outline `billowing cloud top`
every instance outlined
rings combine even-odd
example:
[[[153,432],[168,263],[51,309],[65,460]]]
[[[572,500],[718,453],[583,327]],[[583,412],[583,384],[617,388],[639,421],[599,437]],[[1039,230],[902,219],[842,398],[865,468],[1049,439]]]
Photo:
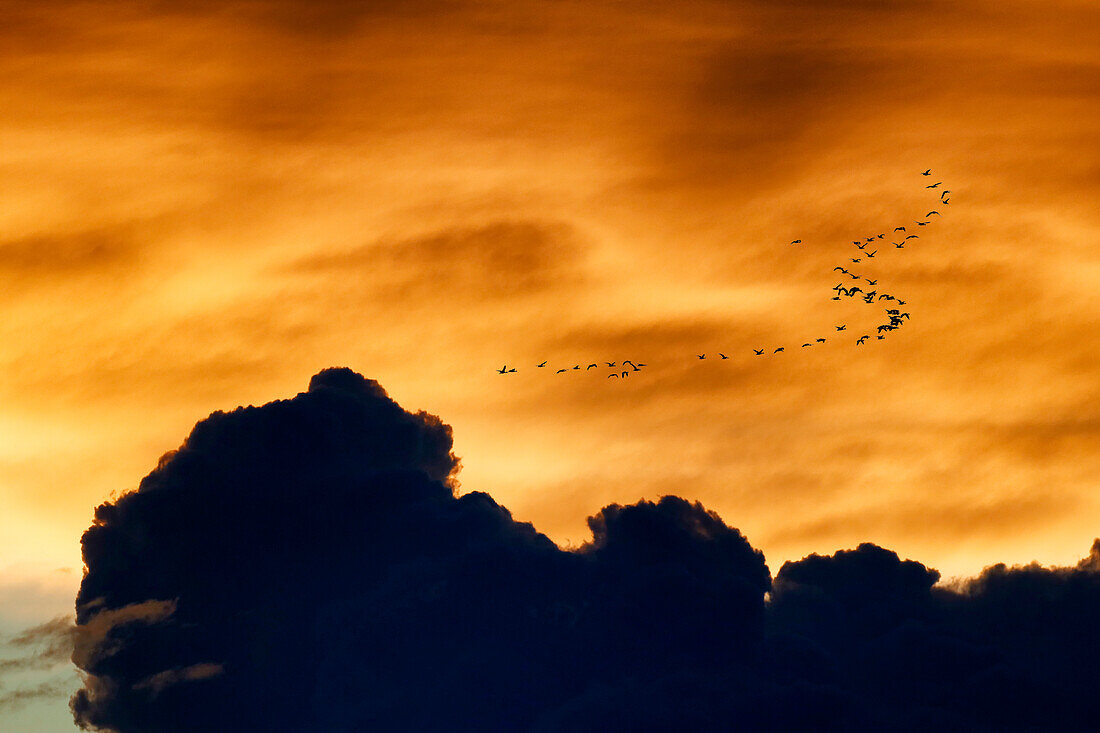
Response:
[[[773,582],[762,553],[712,511],[677,496],[606,507],[589,519],[592,541],[571,551],[563,550],[481,492],[456,496],[450,429],[434,416],[403,411],[378,384],[346,369],[329,369],[314,377],[308,390],[293,399],[211,415],[133,491],[99,507],[82,543],[87,570],[77,601],[76,663],[88,676],[71,703],[79,725],[124,733],[209,730],[380,731],[437,730],[1032,730],[1054,722],[1059,730],[1089,730],[1095,705],[1086,688],[1099,670],[1088,650],[1099,639],[1090,623],[1100,605],[1100,543],[1077,568],[993,568],[955,590],[937,586],[938,572],[873,544],[784,564]]]

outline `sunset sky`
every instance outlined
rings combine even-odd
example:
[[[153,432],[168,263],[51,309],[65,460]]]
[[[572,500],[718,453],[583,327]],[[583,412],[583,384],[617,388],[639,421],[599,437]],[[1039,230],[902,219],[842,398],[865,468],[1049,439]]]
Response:
[[[239,0],[235,2],[49,2],[0,4],[0,511],[0,631],[7,633],[70,612],[81,573],[79,540],[98,502],[133,487],[210,412],[294,396],[320,368],[345,365],[381,383],[404,408],[431,412],[453,427],[462,491],[482,490],[565,547],[589,540],[585,518],[606,504],[674,494],[703,502],[763,549],[769,566],[871,540],[953,576],[973,575],[992,562],[1073,564],[1100,532],[1100,115],[1100,6],[1091,1],[789,0],[660,3]],[[858,255],[850,241],[909,226],[933,208],[943,212],[901,251],[888,244],[857,269],[908,302],[906,327],[857,349],[854,339],[879,323],[881,308],[830,299],[835,267]],[[20,730],[68,729],[67,692],[32,726],[39,704],[1,712]],[[626,380],[606,380],[607,369],[556,375],[556,369],[627,358],[649,364]],[[951,193],[947,208],[924,185],[942,180]]]

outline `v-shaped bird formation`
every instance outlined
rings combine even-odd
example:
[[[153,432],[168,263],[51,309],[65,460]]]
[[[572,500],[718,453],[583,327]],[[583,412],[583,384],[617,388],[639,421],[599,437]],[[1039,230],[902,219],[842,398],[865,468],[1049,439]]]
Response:
[[[942,211],[933,207],[919,219],[893,228],[892,233],[882,232],[851,242],[858,250],[856,257],[848,257],[849,262],[833,267],[841,281],[832,287],[831,301],[840,301],[844,298],[858,298],[876,309],[886,301],[882,316],[883,322],[849,342],[848,323],[835,324],[832,341],[847,342],[859,346],[867,344],[873,336],[877,340],[885,340],[888,334],[901,328],[910,318],[910,312],[901,310],[908,302],[878,286],[880,277],[871,278],[853,271],[849,265],[867,265],[882,251],[887,241],[897,250],[903,250],[921,237],[914,230],[934,223],[932,217],[943,217]],[[595,368],[600,372],[611,370],[605,378],[622,380],[642,370],[648,364],[629,359],[615,361],[594,362],[583,367],[579,364],[560,368],[548,367],[548,360],[533,366],[537,369],[546,369],[560,375],[577,371],[586,373]],[[784,354],[786,350],[784,345],[758,347],[751,345],[752,357],[764,357]],[[934,192],[939,192],[938,207],[948,206],[950,190],[943,188],[943,180],[924,186]],[[819,336],[806,340],[799,348],[817,348],[829,339]],[[518,367],[503,366],[495,371],[499,374],[517,373]],[[732,358],[719,351],[711,360],[726,361]],[[707,352],[693,355],[696,360],[708,360]],[[803,244],[802,238],[790,241],[791,246]],[[927,178],[933,172],[929,169],[919,173]],[[899,236],[900,241],[893,241],[893,236]]]

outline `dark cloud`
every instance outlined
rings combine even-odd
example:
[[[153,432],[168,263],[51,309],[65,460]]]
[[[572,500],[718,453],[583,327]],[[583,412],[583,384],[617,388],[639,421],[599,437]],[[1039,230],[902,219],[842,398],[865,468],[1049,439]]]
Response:
[[[589,519],[592,541],[568,552],[480,492],[457,496],[450,429],[434,416],[400,409],[378,384],[344,368],[315,375],[308,390],[293,399],[211,415],[133,491],[101,506],[82,542],[87,571],[78,596],[73,659],[88,677],[71,702],[78,724],[114,731],[273,730],[648,730],[1095,730],[1089,685],[1100,671],[1090,652],[1100,641],[1090,623],[1100,605],[1100,541],[1076,568],[994,567],[959,587],[940,587],[938,572],[873,544],[784,564],[773,582],[762,554],[716,514],[678,496],[605,507]],[[18,638],[25,644],[58,631],[49,624]]]

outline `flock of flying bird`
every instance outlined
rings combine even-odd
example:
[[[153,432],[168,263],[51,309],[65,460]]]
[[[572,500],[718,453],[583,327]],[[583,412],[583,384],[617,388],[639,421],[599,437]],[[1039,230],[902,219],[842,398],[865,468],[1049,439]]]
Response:
[[[851,242],[858,249],[858,256],[850,257],[850,263],[834,267],[833,271],[849,278],[847,282],[843,280],[832,288],[834,301],[858,296],[867,304],[877,304],[884,300],[893,307],[885,308],[886,322],[877,325],[874,332],[861,335],[855,341],[856,346],[865,344],[873,335],[879,340],[885,339],[887,333],[899,329],[910,316],[910,312],[900,310],[907,302],[877,288],[878,280],[863,276],[848,269],[852,265],[865,264],[879,253],[880,242],[885,243],[888,234],[884,232]],[[601,362],[613,370],[606,378],[624,379],[648,365],[630,360]],[[897,249],[902,249],[920,236],[904,226],[896,226],[891,234],[890,243]],[[950,202],[948,189],[940,189],[944,182],[939,181],[924,188],[940,191],[939,205],[947,206]],[[943,216],[938,209],[931,209],[919,220],[914,221],[914,227],[923,227],[932,223],[932,216]],[[557,374],[600,368],[600,361],[583,367],[579,364],[555,370]],[[827,339],[822,337],[802,344],[800,349],[826,343]],[[516,373],[519,369],[505,365],[495,372],[502,374]],[[847,332],[847,324],[836,324],[835,332]],[[756,356],[764,356],[767,348],[752,350]],[[777,346],[770,354],[784,353],[785,346]],[[731,359],[728,355],[718,352],[717,356],[722,360]],[[707,354],[694,354],[698,360],[706,360]],[[534,367],[541,369],[547,367],[548,362],[544,361]],[[922,172],[922,176],[929,177],[933,173],[929,169]],[[801,239],[791,240],[790,245],[803,244]],[[894,235],[900,236],[902,241],[891,241]],[[868,251],[873,244],[875,249]]]

